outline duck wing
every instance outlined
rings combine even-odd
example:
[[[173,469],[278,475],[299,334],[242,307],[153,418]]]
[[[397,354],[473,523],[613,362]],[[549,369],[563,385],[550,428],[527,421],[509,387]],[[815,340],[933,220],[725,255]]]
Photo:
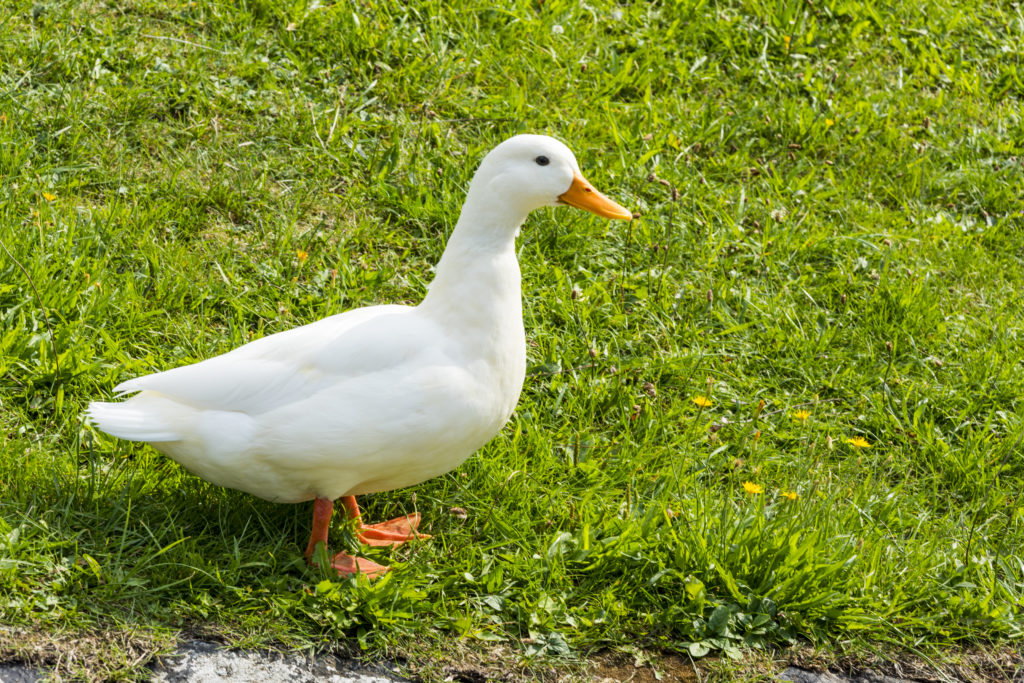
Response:
[[[258,415],[308,397],[330,385],[407,362],[421,349],[438,341],[438,327],[415,314],[415,308],[401,306],[379,306],[353,310],[298,328],[262,338],[219,356],[193,364],[128,380],[115,387],[117,393],[153,392],[194,409],[242,412],[251,415]]]

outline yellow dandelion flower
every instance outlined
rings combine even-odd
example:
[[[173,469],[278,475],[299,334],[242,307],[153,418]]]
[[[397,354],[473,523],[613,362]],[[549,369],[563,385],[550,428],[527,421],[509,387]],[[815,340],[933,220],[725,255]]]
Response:
[[[866,448],[870,447],[870,443],[862,437],[858,436],[856,437],[850,438],[843,440],[847,443],[852,445],[856,448]]]
[[[696,395],[691,399],[694,404],[703,409],[711,406],[713,401],[702,395]]]
[[[830,118],[825,118],[825,123],[826,127],[830,127],[834,125],[835,121],[834,120]]]
[[[758,494],[763,493],[764,490],[762,486],[751,482],[744,482],[742,485],[745,492],[752,494]]]
[[[792,501],[798,499],[798,494],[795,492],[785,491],[781,491],[781,496],[788,499]]]
[[[51,202],[55,200],[57,197],[53,194],[48,192],[44,192],[43,191],[42,196],[47,202]]]
[[[799,410],[792,413],[792,418],[802,422],[807,420],[810,416],[812,412],[805,410]]]
[[[301,249],[296,250],[296,255],[300,263],[307,261],[308,256],[308,252]]]
[[[785,50],[787,51],[789,50],[791,41],[791,37],[787,35],[785,35],[784,37],[783,35],[783,39]]]

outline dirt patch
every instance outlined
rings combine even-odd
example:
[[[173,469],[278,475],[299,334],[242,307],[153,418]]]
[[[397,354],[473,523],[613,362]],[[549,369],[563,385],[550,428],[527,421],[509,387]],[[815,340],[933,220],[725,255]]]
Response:
[[[410,667],[416,680],[445,680],[460,683],[540,683],[573,683],[579,681],[603,683],[707,683],[706,669],[703,677],[696,671],[693,663],[687,656],[666,652],[649,652],[638,649],[627,651],[605,651],[594,654],[583,661],[569,662],[528,660],[509,648],[498,646],[485,649],[463,648],[457,655],[449,650],[433,664]],[[428,658],[412,657],[415,662],[431,661]],[[715,660],[701,660],[708,663]]]
[[[523,683],[530,681],[553,683],[559,680],[557,671],[549,665],[524,660],[520,654],[502,644],[483,647],[479,644],[462,641],[449,641],[444,644],[434,643],[434,647],[413,654],[408,652],[406,663],[413,680],[440,681],[452,681],[458,683],[482,683],[486,682]]]
[[[631,656],[623,653],[607,652],[598,655],[591,659],[590,675],[592,680],[599,683],[700,683],[704,680],[696,671],[692,660],[674,653],[656,654],[642,654],[638,656]]]

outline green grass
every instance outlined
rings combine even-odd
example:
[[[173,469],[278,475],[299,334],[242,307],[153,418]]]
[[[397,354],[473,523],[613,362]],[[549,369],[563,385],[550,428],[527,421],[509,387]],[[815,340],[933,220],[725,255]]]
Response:
[[[0,234],[0,466],[0,622],[68,637],[120,630],[159,641],[182,632],[218,634],[235,644],[364,649],[369,655],[418,656],[500,643],[516,665],[578,660],[603,647],[730,654],[797,643],[938,657],[952,648],[998,648],[1024,640],[1024,307],[1023,14],[1013,3],[904,2],[884,8],[852,0],[632,3],[524,2],[509,11],[492,2],[339,3],[213,2],[10,0],[0,16]],[[378,557],[396,570],[377,582],[333,579],[303,564],[311,507],[277,505],[208,485],[146,447],[112,439],[83,424],[83,407],[129,377],[200,360],[252,339],[356,306],[421,299],[478,159],[499,140],[523,131],[551,133],[571,145],[595,186],[644,216],[629,227],[565,209],[535,213],[520,235],[530,370],[518,411],[500,435],[457,471],[410,489],[366,497],[366,515],[376,520],[417,508],[433,540]],[[138,676],[136,661],[83,663],[76,676]],[[339,525],[333,543],[354,541]]]

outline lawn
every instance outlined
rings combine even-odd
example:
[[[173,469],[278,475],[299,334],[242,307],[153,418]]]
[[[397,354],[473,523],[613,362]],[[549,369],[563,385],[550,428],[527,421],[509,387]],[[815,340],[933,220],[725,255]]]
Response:
[[[324,2],[4,1],[0,18],[0,618],[0,659],[58,644],[65,676],[139,677],[146,654],[179,636],[200,634],[230,643],[404,657],[427,678],[442,676],[445,657],[503,657],[509,671],[576,670],[598,650],[716,658],[720,678],[738,677],[759,650],[784,659],[795,644],[854,657],[916,655],[941,662],[958,653],[1011,651],[1024,641],[1024,199],[1024,16],[1018,3],[902,2],[884,6],[852,0],[606,2]],[[363,305],[421,299],[476,165],[490,147],[518,132],[546,132],[568,143],[594,186],[642,215],[628,225],[565,209],[535,212],[519,236],[529,368],[518,410],[502,433],[456,471],[418,486],[365,497],[364,513],[375,521],[418,509],[432,540],[370,555],[396,569],[380,581],[339,580],[303,563],[311,505],[277,505],[207,484],[144,445],[118,441],[84,424],[83,408],[129,377],[204,359],[261,336]],[[336,523],[331,542],[355,549],[350,531]]]

